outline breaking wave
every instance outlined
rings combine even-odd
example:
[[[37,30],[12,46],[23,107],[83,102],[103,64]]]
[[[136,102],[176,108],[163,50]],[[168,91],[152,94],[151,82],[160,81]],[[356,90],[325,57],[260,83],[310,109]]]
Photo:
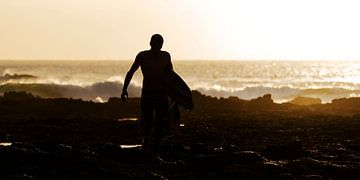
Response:
[[[220,98],[234,96],[248,100],[271,93],[274,102],[284,102],[289,101],[298,96],[318,98],[325,102],[329,102],[334,99],[360,96],[360,62],[282,62],[272,61],[268,62],[216,61],[197,61],[185,62],[174,62],[176,71],[188,84],[192,90],[196,90],[203,94]],[[29,61],[10,61],[0,63],[0,94],[9,91],[25,91],[41,97],[50,98],[62,97],[105,102],[111,97],[119,97],[122,89],[124,76],[131,65],[130,61]],[[128,90],[130,97],[139,97],[141,93],[142,74],[138,70],[134,75]]]
[[[25,91],[44,98],[57,98],[61,97],[78,99],[100,101],[98,102],[107,101],[111,97],[120,97],[121,92],[123,84],[116,82],[100,82],[91,85],[85,86],[70,85],[56,84],[43,84],[31,83],[27,84],[9,83],[0,85],[0,93],[11,91]],[[129,96],[135,97],[140,95],[140,88],[130,85],[128,89],[129,93]]]
[[[29,79],[34,79],[38,77],[30,74],[11,74],[5,73],[4,75],[0,76],[0,82],[2,83],[8,81],[14,80]]]
[[[9,91],[25,91],[44,98],[57,98],[61,97],[78,99],[89,100],[100,102],[105,102],[111,97],[120,97],[123,85],[121,82],[109,81],[100,82],[85,86],[69,84],[58,84],[52,83],[48,84],[36,83],[7,83],[0,85],[0,93],[2,94]],[[236,96],[242,99],[248,100],[262,96],[265,94],[271,94],[275,102],[285,102],[299,96],[307,97],[320,98],[324,102],[330,102],[334,99],[346,97],[356,97],[360,96],[360,90],[354,90],[339,88],[329,88],[307,89],[302,89],[287,87],[275,88],[267,87],[263,87],[249,87],[239,90],[232,91],[216,88],[199,87],[192,90],[196,90],[203,94],[216,97],[225,97]],[[130,84],[128,90],[130,97],[139,97],[141,94],[141,87],[134,84]]]

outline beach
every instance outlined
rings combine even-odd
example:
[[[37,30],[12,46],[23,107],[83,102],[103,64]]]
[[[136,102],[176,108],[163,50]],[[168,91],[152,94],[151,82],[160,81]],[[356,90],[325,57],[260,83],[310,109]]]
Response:
[[[360,68],[359,33],[360,1],[320,1],[212,0],[153,1],[113,0],[106,1],[70,0],[0,0],[0,179],[150,179],[209,180],[216,179],[315,180],[360,179]]]
[[[137,146],[140,142],[139,98],[131,98],[126,103],[117,98],[112,98],[106,103],[97,103],[75,99],[60,98],[52,99],[45,99],[26,93],[16,92],[6,93],[0,100],[1,113],[0,142],[2,178],[49,179],[53,178],[68,179],[102,179],[106,178],[117,179],[153,178],[160,179],[248,179],[260,178],[265,179],[287,178],[308,179],[312,178],[335,179],[356,179],[360,177],[359,166],[360,150],[358,132],[360,127],[359,116],[360,99],[356,98],[334,100],[331,104],[315,104],[306,106],[287,103],[279,104],[274,103],[269,94],[252,100],[243,100],[235,97],[225,98],[210,97],[194,91],[193,95],[195,108],[191,111],[182,110],[181,125],[176,130],[168,129],[164,136],[160,152],[157,156]]]

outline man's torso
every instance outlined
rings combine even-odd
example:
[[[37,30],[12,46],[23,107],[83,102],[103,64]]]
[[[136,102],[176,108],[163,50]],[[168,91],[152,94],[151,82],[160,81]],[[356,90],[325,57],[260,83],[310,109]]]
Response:
[[[143,78],[142,97],[156,98],[161,97],[165,97],[166,95],[164,88],[163,82],[163,78],[166,74],[165,73],[169,70],[170,64],[171,63],[170,56],[167,52],[163,51],[154,52],[149,50],[150,51],[144,51],[139,54],[141,71],[142,69]]]

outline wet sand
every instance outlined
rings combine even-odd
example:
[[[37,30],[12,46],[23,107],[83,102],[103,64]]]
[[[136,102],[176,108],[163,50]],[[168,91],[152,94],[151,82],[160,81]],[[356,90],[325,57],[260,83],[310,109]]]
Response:
[[[312,179],[360,179],[360,138],[358,134],[360,127],[360,100],[356,98],[338,100],[330,104],[316,104],[309,106],[302,106],[291,104],[274,104],[269,95],[250,101],[246,101],[235,98],[218,99],[204,96],[194,91],[195,110],[189,111],[182,111],[181,126],[175,134],[173,130],[166,131],[158,156],[139,147],[128,147],[140,143],[140,124],[137,120],[139,113],[139,99],[134,98],[125,103],[115,98],[104,104],[68,99],[43,99],[20,93],[7,94],[0,99],[0,141],[1,179],[135,179],[139,178],[200,179]]]

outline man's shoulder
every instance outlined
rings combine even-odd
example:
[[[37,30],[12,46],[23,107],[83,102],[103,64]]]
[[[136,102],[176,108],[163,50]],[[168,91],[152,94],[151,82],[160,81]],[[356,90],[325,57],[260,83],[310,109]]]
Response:
[[[170,55],[170,53],[166,51],[161,51],[161,53],[168,55]]]
[[[151,54],[151,50],[143,50],[145,51],[140,51],[137,56],[145,56]],[[170,56],[170,53],[166,51],[160,51],[161,54],[168,56]]]
[[[149,50],[143,50],[145,51],[141,51],[136,55],[139,56],[143,56],[149,53]]]
[[[170,59],[170,53],[166,51],[161,51],[161,52],[166,58]]]

